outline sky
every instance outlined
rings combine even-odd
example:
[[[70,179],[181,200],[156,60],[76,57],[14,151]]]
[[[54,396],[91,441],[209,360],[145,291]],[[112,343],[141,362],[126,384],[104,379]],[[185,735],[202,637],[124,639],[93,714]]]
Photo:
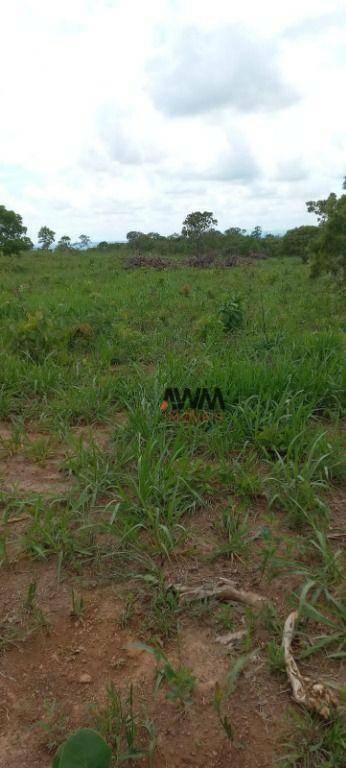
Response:
[[[50,226],[59,237],[66,234],[75,239],[83,232],[93,240],[125,240],[128,230],[155,231],[165,234],[180,232],[185,215],[194,210],[213,210],[221,230],[234,225],[250,229],[259,224],[265,232],[281,232],[298,225],[317,222],[306,210],[305,201],[327,196],[332,190],[339,194],[346,171],[346,0],[290,0],[289,4],[270,0],[121,0],[0,0],[0,67],[0,203],[20,213],[33,241],[42,225]]]

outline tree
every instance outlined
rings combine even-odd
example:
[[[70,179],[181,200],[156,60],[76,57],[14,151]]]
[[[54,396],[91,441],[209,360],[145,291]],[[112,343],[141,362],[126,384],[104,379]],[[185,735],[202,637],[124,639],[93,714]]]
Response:
[[[314,277],[325,271],[336,275],[340,274],[346,279],[346,194],[342,194],[339,198],[332,192],[326,200],[310,201],[307,204],[308,210],[315,213],[319,220],[319,235],[314,239],[311,247],[311,251],[313,255],[312,276]],[[346,189],[346,176],[343,183],[343,189]]]
[[[91,244],[91,240],[90,237],[84,234],[81,234],[79,237],[79,246],[81,249],[85,248],[89,248]]]
[[[166,239],[160,233],[154,232],[148,232],[146,236],[152,240],[159,240]]]
[[[66,250],[71,248],[72,246],[70,237],[66,235],[63,235],[58,242],[57,247],[60,250]]]
[[[102,249],[102,250],[107,248],[109,244],[107,241],[102,241],[97,245],[98,249]]]
[[[282,239],[281,235],[274,235],[268,232],[262,239],[262,244],[265,252],[268,256],[272,256],[276,257],[281,255]]]
[[[182,236],[186,238],[195,245],[197,250],[199,251],[204,237],[207,234],[214,231],[214,228],[218,223],[212,212],[207,211],[201,212],[198,211],[188,214],[183,223],[182,232]]]
[[[224,233],[227,236],[233,236],[235,237],[242,236],[246,235],[246,229],[243,229],[239,227],[231,227],[227,229],[226,229]]]
[[[13,211],[9,210],[4,206],[0,204],[0,250],[4,255],[16,254],[32,248],[33,244],[29,237],[26,236],[27,228],[23,226],[21,216]]]
[[[335,210],[337,203],[337,197],[335,193],[331,193],[327,199],[323,199],[316,201],[308,201],[306,204],[308,212],[313,212],[317,216],[319,223],[325,223]]]
[[[252,231],[250,236],[253,238],[258,239],[260,239],[262,236],[262,229],[259,225],[255,226],[253,231]]]
[[[319,234],[319,228],[316,226],[311,226],[307,225],[298,227],[288,230],[283,237],[281,242],[282,254],[285,256],[299,256],[304,262],[308,261],[310,251],[313,241]]]
[[[243,255],[249,250],[249,246],[248,237],[246,234],[246,230],[239,227],[231,227],[224,231],[224,241],[223,250],[225,256],[239,255]]]
[[[128,243],[131,247],[138,247],[138,244],[140,240],[144,237],[144,233],[140,231],[129,231],[126,236]]]
[[[49,250],[55,239],[55,232],[46,226],[42,226],[38,233],[38,241],[42,249],[46,249]]]

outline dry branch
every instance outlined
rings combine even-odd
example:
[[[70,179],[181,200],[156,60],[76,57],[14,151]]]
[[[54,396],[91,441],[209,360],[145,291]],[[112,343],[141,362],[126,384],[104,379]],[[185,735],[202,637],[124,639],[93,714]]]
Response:
[[[291,650],[291,646],[298,617],[298,611],[293,611],[286,619],[283,632],[282,645],[284,652],[285,662],[287,674],[291,685],[294,699],[298,704],[304,705],[309,709],[316,712],[327,720],[330,716],[332,707],[337,706],[337,700],[333,692],[323,682],[313,682],[310,678],[302,676],[295,661]]]
[[[201,585],[197,587],[187,587],[178,584],[174,586],[175,591],[184,599],[189,600],[195,600],[204,599],[210,597],[214,597],[221,600],[231,600],[247,604],[255,608],[262,607],[267,599],[255,593],[243,590],[236,587],[233,582],[227,579],[220,579],[218,583],[214,586],[208,587]]]

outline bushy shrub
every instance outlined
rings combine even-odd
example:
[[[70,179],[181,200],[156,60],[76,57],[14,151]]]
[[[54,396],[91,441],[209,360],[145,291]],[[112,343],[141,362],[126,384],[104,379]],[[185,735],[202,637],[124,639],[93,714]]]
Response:
[[[196,321],[194,326],[199,339],[205,342],[208,338],[216,335],[219,331],[219,327],[217,321],[213,315],[209,314],[204,315]]]
[[[222,305],[219,312],[221,321],[225,330],[231,332],[241,327],[244,322],[244,315],[241,301],[239,297],[235,296],[230,296]]]
[[[53,336],[52,324],[42,311],[38,310],[32,313],[26,313],[25,317],[16,324],[12,329],[12,349],[21,353],[29,355],[34,360],[39,360],[47,354],[55,344],[56,340]]]

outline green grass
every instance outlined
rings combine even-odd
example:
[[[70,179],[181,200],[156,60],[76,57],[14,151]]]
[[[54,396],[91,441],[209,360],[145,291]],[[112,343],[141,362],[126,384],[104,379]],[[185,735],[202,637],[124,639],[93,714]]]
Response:
[[[134,692],[131,685],[127,695],[122,696],[112,682],[107,687],[107,700],[105,706],[101,707],[94,706],[91,711],[98,730],[111,746],[114,758],[114,765],[126,765],[143,764],[143,757],[148,759],[147,765],[151,766],[156,742],[154,725],[145,712],[135,711]]]
[[[336,715],[329,723],[322,723],[318,717],[291,710],[291,721],[294,728],[294,734],[285,745],[285,755],[279,763],[280,768],[343,768],[346,748],[346,731],[344,718]]]
[[[158,690],[162,683],[165,683],[167,689],[166,694],[166,698],[177,702],[181,705],[191,704],[197,681],[191,671],[185,666],[180,663],[176,666],[174,666],[160,648],[149,646],[141,643],[138,647],[153,655],[156,662],[156,690]]]
[[[323,654],[328,659],[344,657],[344,613],[339,591],[344,572],[339,543],[327,538],[331,519],[330,492],[345,483],[346,473],[340,426],[344,411],[344,322],[342,293],[328,276],[311,282],[308,267],[296,259],[266,260],[255,265],[222,270],[178,268],[167,270],[124,270],[120,253],[33,253],[19,258],[0,258],[0,419],[11,432],[0,439],[1,472],[6,476],[5,463],[20,455],[39,470],[56,457],[62,476],[71,482],[66,492],[34,493],[2,488],[0,498],[0,563],[5,569],[22,554],[35,560],[55,560],[59,579],[69,571],[82,575],[84,568],[99,580],[131,581],[122,619],[125,628],[140,614],[143,639],[164,644],[175,638],[184,612],[173,589],[167,587],[164,571],[197,546],[190,532],[202,513],[209,513],[214,544],[201,561],[218,568],[248,568],[264,592],[277,577],[293,577],[297,588],[290,603],[300,605],[299,652],[302,661]],[[151,725],[141,721],[138,741],[131,692],[126,702],[111,688],[102,727],[117,755],[138,756],[145,741],[145,755],[152,755],[154,739]],[[167,386],[221,388],[226,408],[217,418],[171,421],[159,408]],[[286,766],[339,766],[339,724],[321,732],[321,744],[315,745],[315,723],[303,723],[313,746],[291,747]],[[270,673],[282,672],[280,637],[283,616],[270,603],[260,617]],[[174,668],[162,650],[156,660],[172,699],[191,700],[195,682],[190,669]],[[219,631],[237,628],[238,608],[208,602],[190,607],[189,620],[203,619]],[[43,627],[44,621],[36,605],[36,587],[31,584],[25,600],[25,621]],[[3,625],[0,647],[15,643],[23,627]],[[71,591],[71,614],[82,621],[85,607],[81,594]],[[232,738],[232,727],[216,693],[215,710],[228,738]],[[251,651],[257,618],[246,613],[247,633],[243,651]],[[100,427],[108,429],[108,444],[100,446],[96,438]],[[26,517],[23,529],[11,524],[18,515]],[[86,427],[87,439],[74,432],[79,426]],[[260,508],[266,516],[260,527],[256,519]],[[311,594],[303,591],[306,583],[315,584]]]

